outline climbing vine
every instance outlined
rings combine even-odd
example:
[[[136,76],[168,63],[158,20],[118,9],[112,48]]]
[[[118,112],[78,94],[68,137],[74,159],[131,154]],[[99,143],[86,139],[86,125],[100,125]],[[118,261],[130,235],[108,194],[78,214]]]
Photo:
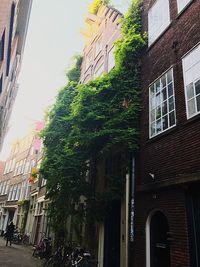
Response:
[[[110,0],[94,0],[89,7],[89,12],[92,14],[97,14],[98,10],[102,4],[105,4],[106,5],[110,3]]]
[[[138,139],[139,135],[138,120],[141,109],[140,96],[141,81],[140,72],[141,63],[140,60],[146,41],[146,37],[141,34],[141,5],[140,1],[133,1],[126,15],[122,21],[122,32],[123,38],[117,41],[115,45],[115,57],[116,65],[114,69],[101,77],[91,81],[86,84],[79,84],[81,58],[77,58],[76,65],[67,73],[68,81],[67,85],[60,90],[55,103],[48,115],[47,123],[42,135],[44,142],[44,157],[42,162],[41,171],[47,180],[47,188],[48,192],[47,196],[51,199],[50,209],[49,211],[53,228],[59,236],[63,236],[63,230],[66,234],[67,229],[63,229],[70,215],[73,216],[75,222],[83,221],[86,215],[91,216],[93,220],[100,219],[105,210],[106,203],[115,198],[120,197],[123,191],[123,187],[124,181],[110,176],[108,180],[110,183],[110,189],[103,192],[96,191],[94,178],[98,161],[111,153],[116,147],[123,152],[132,151],[138,149]],[[99,6],[103,1],[95,1],[95,6]],[[76,223],[76,233],[78,228]],[[81,202],[82,199],[86,200]]]

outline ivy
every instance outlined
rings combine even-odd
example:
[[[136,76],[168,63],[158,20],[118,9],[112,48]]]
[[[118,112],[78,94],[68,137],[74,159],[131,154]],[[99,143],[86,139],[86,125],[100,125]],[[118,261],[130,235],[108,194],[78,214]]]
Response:
[[[94,0],[90,6],[89,7],[89,12],[92,14],[97,14],[98,11],[101,5],[104,4],[106,5],[109,4],[110,0]]]
[[[115,55],[116,65],[114,69],[108,73],[100,77],[85,84],[78,84],[80,74],[81,58],[77,56],[75,66],[67,72],[68,81],[67,85],[60,90],[55,103],[48,115],[46,126],[42,134],[44,142],[44,157],[42,162],[41,171],[47,180],[47,196],[51,201],[49,212],[51,219],[52,226],[58,236],[64,236],[67,232],[66,223],[69,217],[72,216],[74,229],[81,241],[80,225],[87,217],[91,220],[100,220],[105,213],[106,206],[113,200],[121,197],[124,189],[124,176],[117,174],[113,177],[111,173],[107,178],[109,189],[102,192],[97,190],[95,184],[95,179],[98,165],[100,161],[103,161],[117,149],[125,154],[138,148],[139,129],[138,124],[141,107],[140,97],[141,79],[141,63],[140,59],[146,44],[146,36],[141,35],[141,5],[140,1],[133,1],[126,15],[122,21],[122,32],[123,38],[117,41],[115,45]],[[125,156],[122,162],[123,171],[126,171],[128,161]],[[95,1],[95,6],[98,6],[101,1]]]

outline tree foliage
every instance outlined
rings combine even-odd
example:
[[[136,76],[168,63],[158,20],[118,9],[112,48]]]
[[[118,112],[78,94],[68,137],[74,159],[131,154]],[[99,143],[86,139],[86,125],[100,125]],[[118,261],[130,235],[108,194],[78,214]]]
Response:
[[[101,5],[105,4],[105,5],[109,4],[110,0],[93,0],[92,4],[89,6],[89,12],[92,14],[97,14],[98,10],[99,9]]]
[[[122,30],[123,38],[117,41],[115,45],[115,54],[116,66],[113,70],[99,78],[91,81],[86,84],[78,84],[78,80],[80,73],[81,58],[77,58],[76,66],[67,73],[68,80],[68,84],[60,90],[55,103],[48,115],[48,120],[45,128],[43,132],[44,148],[44,157],[42,162],[41,171],[47,180],[47,184],[48,196],[51,201],[49,213],[52,220],[52,225],[57,233],[62,232],[66,221],[69,216],[73,215],[75,221],[84,220],[85,216],[89,214],[97,219],[104,210],[104,204],[122,193],[123,189],[123,182],[119,179],[109,179],[112,183],[112,189],[107,192],[95,192],[95,187],[92,179],[86,179],[89,170],[91,177],[95,170],[96,162],[105,155],[110,152],[116,147],[120,147],[122,151],[132,151],[137,149],[139,132],[138,127],[138,121],[141,108],[140,97],[141,80],[140,73],[140,60],[143,49],[146,43],[146,37],[141,34],[141,6],[140,1],[133,1],[133,2],[127,14],[122,21]],[[86,200],[86,205],[79,205],[81,198]]]

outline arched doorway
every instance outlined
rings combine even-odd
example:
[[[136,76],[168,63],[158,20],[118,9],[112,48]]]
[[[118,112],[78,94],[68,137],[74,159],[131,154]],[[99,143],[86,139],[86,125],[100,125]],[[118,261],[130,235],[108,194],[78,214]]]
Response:
[[[169,228],[167,219],[163,213],[159,211],[154,211],[149,217],[147,221],[146,231],[147,253],[146,258],[147,256],[147,262],[146,266],[149,267],[170,267],[170,250],[169,243],[167,238],[168,236]]]

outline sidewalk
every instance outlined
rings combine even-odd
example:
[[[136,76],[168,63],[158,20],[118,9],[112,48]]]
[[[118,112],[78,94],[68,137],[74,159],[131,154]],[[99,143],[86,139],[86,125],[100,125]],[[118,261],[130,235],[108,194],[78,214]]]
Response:
[[[9,246],[6,247],[5,244],[6,243],[4,239],[1,236],[0,239],[0,267],[41,267],[42,265],[41,260],[40,260],[36,258],[32,257],[32,247],[28,246],[18,245],[13,244],[11,247]]]

